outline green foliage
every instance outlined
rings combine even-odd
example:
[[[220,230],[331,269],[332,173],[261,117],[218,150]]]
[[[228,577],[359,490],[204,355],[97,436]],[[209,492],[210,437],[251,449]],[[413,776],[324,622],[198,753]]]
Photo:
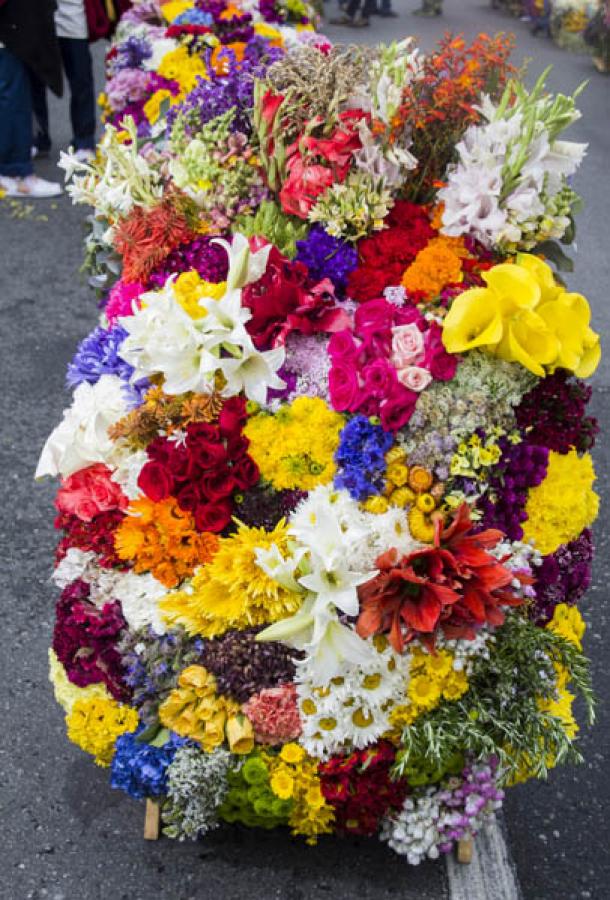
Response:
[[[249,237],[254,236],[264,237],[278,248],[282,254],[292,259],[296,254],[296,241],[305,238],[309,228],[308,224],[283,213],[279,205],[272,201],[263,201],[258,208],[255,215],[243,216],[237,219],[232,229],[236,232],[240,232]]]
[[[498,631],[491,656],[477,663],[471,676],[469,690],[459,701],[443,704],[405,729],[402,736],[402,748],[397,756],[396,775],[401,777],[419,759],[432,769],[448,768],[456,746],[467,747],[477,759],[497,755],[507,782],[516,776],[524,759],[535,778],[547,777],[549,756],[557,763],[583,761],[573,740],[567,736],[560,719],[540,708],[540,701],[556,699],[556,663],[566,668],[572,685],[584,699],[590,724],[594,718],[594,702],[587,659],[574,645],[555,633],[536,626],[519,614],[512,614]]]
[[[259,827],[268,829],[287,824],[293,801],[279,799],[272,791],[269,782],[269,771],[259,751],[255,749],[249,754],[241,769],[228,772],[228,791],[219,811],[220,818],[230,823],[240,822],[248,827]]]

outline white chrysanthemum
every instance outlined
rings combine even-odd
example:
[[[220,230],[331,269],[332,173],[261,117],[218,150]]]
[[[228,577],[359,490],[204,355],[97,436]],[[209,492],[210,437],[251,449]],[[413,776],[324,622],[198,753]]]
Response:
[[[65,411],[63,420],[52,432],[42,451],[35,477],[39,478],[46,475],[67,477],[77,471],[95,463],[104,463],[112,468],[115,461],[121,454],[116,445],[108,436],[108,429],[127,413],[123,381],[115,375],[103,375],[94,386],[84,381],[74,392],[72,405]]]
[[[118,581],[114,589],[114,598],[120,601],[123,614],[130,628],[134,631],[149,625],[158,634],[165,634],[166,626],[159,613],[159,602],[167,593],[167,589],[150,574],[139,575],[132,572],[126,572]]]

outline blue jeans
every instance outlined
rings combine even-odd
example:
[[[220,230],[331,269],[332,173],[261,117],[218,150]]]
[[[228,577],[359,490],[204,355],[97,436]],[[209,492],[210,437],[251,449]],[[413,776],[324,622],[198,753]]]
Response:
[[[71,145],[76,149],[95,149],[96,109],[91,53],[87,39],[58,38],[64,68],[70,89],[70,116],[73,134]],[[35,143],[39,150],[44,151],[49,150],[51,145],[48,110],[45,85],[32,73],[32,98],[34,114],[38,128]]]
[[[0,48],[0,176],[24,177],[34,173],[31,159],[32,135],[32,107],[29,77],[25,64],[5,48]]]

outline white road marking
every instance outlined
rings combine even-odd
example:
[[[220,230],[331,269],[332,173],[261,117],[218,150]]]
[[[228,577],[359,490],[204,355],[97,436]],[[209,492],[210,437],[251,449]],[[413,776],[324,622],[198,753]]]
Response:
[[[502,822],[495,817],[480,831],[474,840],[473,858],[471,864],[459,864],[453,853],[446,856],[450,900],[523,900],[515,868],[505,837],[505,831]]]

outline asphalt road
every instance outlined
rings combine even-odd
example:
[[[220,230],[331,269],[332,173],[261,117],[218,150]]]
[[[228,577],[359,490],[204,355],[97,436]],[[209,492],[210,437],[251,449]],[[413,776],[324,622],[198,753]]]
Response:
[[[77,343],[95,323],[95,303],[79,272],[85,214],[63,199],[38,202],[32,211],[0,202],[0,385],[2,501],[0,509],[0,591],[5,639],[0,661],[2,713],[0,802],[4,823],[0,854],[0,900],[213,900],[302,900],[332,898],[441,900],[448,895],[443,864],[410,868],[375,841],[323,841],[312,851],[282,834],[224,830],[198,845],[142,842],[143,807],[109,788],[107,776],[65,738],[63,722],[47,681],[46,655],[51,633],[55,593],[48,580],[54,544],[52,484],[33,485],[32,476],[40,447],[70,398],[64,388],[64,371]],[[528,784],[511,790],[505,807],[510,843],[526,900],[607,900],[610,894],[609,828],[607,818],[610,678],[604,641],[608,639],[608,539],[604,529],[606,504],[597,527],[598,551],[594,585],[583,608],[589,627],[586,646],[592,657],[600,702],[598,726],[582,736],[586,764],[554,773],[548,783]],[[395,2],[399,20],[377,20],[369,32],[326,29],[333,39],[378,41],[417,31],[425,47],[447,27],[469,33],[514,29],[518,36],[518,59],[530,56],[532,76],[553,62],[552,87],[568,91],[587,77],[591,81],[580,103],[584,116],[573,135],[592,144],[577,185],[587,204],[580,218],[575,286],[590,298],[598,331],[610,333],[610,314],[606,298],[610,272],[607,219],[610,146],[610,80],[596,74],[587,58],[561,52],[547,41],[531,39],[525,26],[472,0],[447,0],[444,20],[422,21],[406,15],[411,4]],[[610,354],[595,375],[594,410],[607,427],[609,417]],[[70,139],[65,102],[51,105],[57,150]],[[607,437],[596,450],[601,496],[608,499],[609,451]],[[52,177],[53,161],[39,165],[40,174]]]

